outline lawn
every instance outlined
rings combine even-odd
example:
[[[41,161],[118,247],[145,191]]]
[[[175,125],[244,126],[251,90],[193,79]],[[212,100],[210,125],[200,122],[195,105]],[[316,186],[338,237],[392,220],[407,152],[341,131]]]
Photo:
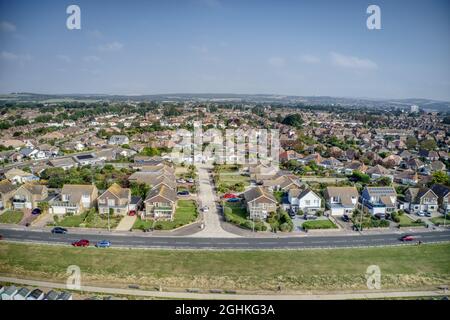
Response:
[[[337,227],[333,222],[327,219],[328,220],[319,220],[307,221],[302,224],[302,227],[307,230],[314,229],[336,229]]]
[[[21,211],[17,211],[9,210],[0,215],[0,223],[13,224],[17,224],[21,221],[23,217],[23,212]]]
[[[445,220],[445,224],[446,226],[450,226],[450,220],[448,215],[446,219],[443,218],[445,217],[443,216],[439,217],[435,217],[430,219],[430,221],[434,224],[438,226],[444,225],[444,220]]]
[[[158,230],[171,230],[196,221],[197,217],[198,217],[197,208],[195,201],[189,200],[178,200],[177,207],[174,216],[174,221],[156,221],[154,224],[152,219],[142,220],[139,217],[134,224],[133,229],[145,229],[153,227]]]
[[[403,215],[399,215],[400,220],[399,225],[401,227],[421,227],[425,225],[426,224],[422,221],[418,221],[420,222],[415,221],[406,215],[404,213]]]
[[[243,182],[244,186],[249,186],[250,184],[250,178],[247,176],[242,175],[238,174],[220,173],[219,176],[218,183],[227,184],[225,185],[231,186],[237,183]]]
[[[240,225],[248,221],[247,216],[248,216],[246,208],[243,206],[241,202],[232,203],[230,202],[224,202],[223,206],[224,208],[224,214],[227,221],[236,224]]]
[[[93,210],[91,210],[77,215],[67,215],[61,219],[55,220],[53,223],[49,224],[53,226],[70,227],[98,228],[108,228],[108,219],[106,215],[104,216],[99,214]],[[111,229],[116,228],[123,216],[115,215],[110,217],[110,221],[109,221]]]
[[[93,248],[77,248],[58,246],[11,243],[2,242],[0,246],[0,271],[1,275],[65,282],[67,278],[66,271],[68,266],[77,265],[82,269],[83,284],[105,284],[125,287],[132,284],[138,284],[143,288],[152,288],[161,286],[166,290],[173,288],[188,288],[242,290],[249,290],[261,292],[276,291],[279,285],[285,290],[323,292],[327,291],[366,290],[366,270],[369,265],[378,265],[382,271],[381,283],[382,289],[419,289],[432,288],[450,282],[450,244],[425,244],[420,246],[412,245],[393,247],[313,250],[245,250],[241,251],[187,250],[162,250],[118,249],[100,250]]]

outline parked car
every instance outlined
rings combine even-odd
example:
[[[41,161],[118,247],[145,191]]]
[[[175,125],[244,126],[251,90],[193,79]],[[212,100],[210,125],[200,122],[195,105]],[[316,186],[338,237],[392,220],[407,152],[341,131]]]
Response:
[[[431,213],[427,211],[426,213],[425,211],[425,215],[426,217],[430,217],[433,215]]]
[[[179,179],[178,178],[177,183],[182,183],[183,184],[187,182],[183,179]]]
[[[72,245],[72,246],[79,247],[88,247],[90,243],[89,240],[83,239],[81,239],[81,240],[73,242]]]
[[[183,196],[188,196],[189,195],[189,191],[180,191],[176,193],[178,194],[176,195]]]
[[[224,200],[225,199],[229,199],[236,198],[238,197],[234,194],[230,193],[227,193],[223,195]]]
[[[0,236],[0,240],[3,240],[3,236],[1,234]]]
[[[204,206],[202,209],[203,212],[208,212],[209,210],[208,206]]]
[[[411,235],[405,235],[401,237],[400,240],[404,242],[407,241],[414,241],[415,239],[415,237]]]
[[[186,181],[189,183],[194,183],[194,179],[190,178],[189,177]]]
[[[41,214],[41,209],[39,208],[34,208],[31,213],[33,215],[37,215]]]
[[[425,212],[421,211],[418,211],[416,214],[421,217],[425,217],[426,216]]]
[[[341,219],[345,222],[349,222],[350,220],[349,216],[344,214]]]
[[[291,218],[295,218],[296,217],[296,213],[293,211],[291,209],[288,213]]]
[[[128,214],[130,216],[135,216],[136,215],[136,211],[134,210],[130,210]]]
[[[111,242],[107,240],[102,240],[98,242],[95,245],[95,247],[100,248],[109,248],[111,246]]]
[[[317,216],[309,214],[310,215],[306,214],[303,216],[304,220],[313,220],[317,219]]]
[[[54,227],[51,231],[51,233],[56,234],[65,234],[69,231],[67,229],[60,227]]]
[[[238,198],[231,198],[226,201],[228,202],[238,202],[241,200]]]

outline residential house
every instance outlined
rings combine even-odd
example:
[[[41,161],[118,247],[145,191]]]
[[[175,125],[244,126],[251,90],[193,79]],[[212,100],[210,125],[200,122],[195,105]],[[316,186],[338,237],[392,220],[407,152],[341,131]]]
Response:
[[[420,211],[425,212],[436,212],[438,208],[438,197],[431,189],[423,187],[424,188],[409,188],[405,193],[405,202],[404,206],[407,211],[411,213],[415,213]]]
[[[298,177],[292,174],[285,174],[287,175],[278,176],[272,179],[263,181],[263,186],[268,188],[269,190],[274,191],[274,190],[279,191],[287,191],[294,188],[297,189],[302,187],[302,185],[299,180]]]
[[[12,285],[5,288],[4,288],[3,292],[1,292],[0,298],[1,298],[0,300],[13,300],[14,296],[17,294],[18,290],[18,289],[16,286]]]
[[[371,178],[375,180],[380,178],[383,177],[387,177],[391,179],[392,182],[393,180],[393,175],[389,170],[382,166],[378,164],[374,166],[368,169],[367,168],[366,174],[368,174]]]
[[[72,158],[68,157],[66,158],[53,159],[49,161],[50,165],[57,168],[61,168],[65,170],[68,170],[77,166],[78,165]]]
[[[397,194],[394,188],[386,186],[387,187],[367,187],[363,190],[360,198],[360,202],[362,206],[364,211],[369,213],[373,215],[385,215],[394,212],[396,208],[397,204]]]
[[[39,180],[39,178],[33,174],[22,170],[17,168],[13,168],[4,173],[6,179],[10,180],[12,183],[16,184],[20,184]]]
[[[438,197],[438,201],[439,207],[441,212],[448,214],[450,213],[450,187],[445,186],[440,184],[434,184],[431,188],[431,189]]]
[[[75,185],[65,184],[62,189],[60,195],[50,201],[50,213],[55,214],[65,214],[69,213],[78,214],[83,212],[86,210],[95,206],[95,202],[98,196],[98,188],[94,185]]]
[[[305,189],[290,189],[288,193],[288,200],[291,208],[290,209],[294,212],[302,211],[305,213],[314,213],[321,210],[321,206],[322,202],[321,198],[314,192],[307,188]]]
[[[78,164],[82,166],[89,165],[94,165],[102,161],[102,160],[97,157],[93,154],[84,154],[82,155],[75,155],[73,158]]]
[[[0,210],[2,210],[6,208],[10,208],[11,204],[11,200],[13,196],[16,189],[16,188],[10,181],[5,179],[5,180],[0,181]]]
[[[345,214],[348,215],[352,213],[357,207],[359,195],[358,190],[354,187],[327,187],[325,194],[327,206],[330,210],[331,216],[341,216]]]
[[[319,163],[319,165],[325,168],[330,169],[337,170],[343,167],[343,166],[342,162],[333,157],[328,158],[324,159],[323,160],[323,161]]]
[[[48,197],[48,190],[46,186],[37,184],[30,183],[26,183],[18,188],[13,194],[12,203],[14,209],[29,209],[36,208],[39,202],[44,202]]]
[[[108,144],[113,145],[120,145],[129,144],[129,139],[127,136],[123,135],[113,135],[109,138],[108,143]]]
[[[172,220],[175,212],[177,200],[177,195],[175,190],[164,185],[154,188],[148,193],[148,194],[144,202],[145,204],[145,215],[151,217],[155,219],[159,219]]]
[[[367,166],[363,163],[356,160],[354,160],[350,162],[345,164],[344,167],[344,172],[346,175],[350,175],[353,174],[354,171],[359,171],[364,173],[367,169]]]
[[[28,288],[22,287],[22,289],[21,287],[15,295],[14,295],[12,300],[26,300],[27,296],[30,294],[30,290]]]
[[[405,170],[394,175],[394,182],[400,183],[404,185],[417,185],[419,181],[419,178],[418,173],[412,170]]]
[[[125,215],[129,212],[130,208],[131,196],[131,190],[128,188],[123,188],[114,182],[103,194],[99,196],[97,201],[98,205],[98,209],[100,214],[106,214],[110,212],[110,209],[112,209],[113,214],[118,214]]]
[[[270,213],[277,211],[277,201],[273,195],[268,189],[259,186],[253,188],[249,190],[244,193],[244,197],[250,219],[266,219]]]

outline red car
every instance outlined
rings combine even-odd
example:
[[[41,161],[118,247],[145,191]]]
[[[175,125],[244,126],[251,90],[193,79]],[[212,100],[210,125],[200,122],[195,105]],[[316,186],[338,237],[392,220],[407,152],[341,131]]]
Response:
[[[85,247],[89,246],[90,242],[88,241],[90,240],[82,239],[81,240],[73,242],[72,245],[72,246],[79,247]]]
[[[226,199],[230,199],[237,198],[237,196],[235,194],[227,193],[223,195],[223,198]]]
[[[416,238],[411,235],[406,235],[402,237],[401,236],[400,240],[405,242],[406,241],[411,241],[416,240],[414,239]]]
[[[136,215],[136,211],[134,210],[130,210],[128,214],[130,216],[135,216]]]

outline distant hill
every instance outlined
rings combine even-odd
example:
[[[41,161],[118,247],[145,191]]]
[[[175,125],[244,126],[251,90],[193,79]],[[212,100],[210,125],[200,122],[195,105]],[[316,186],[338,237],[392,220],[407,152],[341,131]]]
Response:
[[[414,98],[406,99],[381,99],[359,98],[320,96],[298,96],[266,94],[191,94],[181,93],[167,94],[145,95],[116,95],[94,94],[73,94],[59,95],[27,93],[12,93],[8,94],[0,95],[0,101],[4,102],[9,101],[53,103],[51,102],[70,101],[75,101],[90,102],[103,100],[104,101],[133,101],[137,102],[148,101],[168,101],[181,102],[185,101],[210,102],[274,103],[283,104],[325,105],[338,105],[343,107],[356,108],[360,107],[377,108],[400,108],[407,109],[414,104],[425,110],[429,111],[450,112],[450,102],[427,99]]]

